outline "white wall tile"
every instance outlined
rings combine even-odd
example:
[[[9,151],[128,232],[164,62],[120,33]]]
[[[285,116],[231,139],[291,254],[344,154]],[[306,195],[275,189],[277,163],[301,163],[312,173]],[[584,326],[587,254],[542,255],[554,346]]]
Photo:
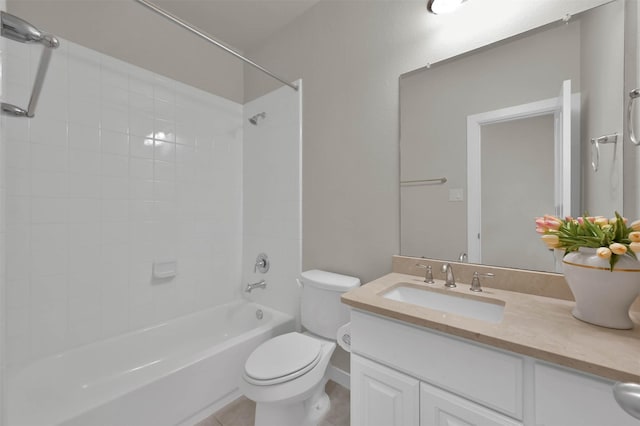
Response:
[[[5,166],[9,168],[22,169],[29,169],[31,162],[31,145],[24,140],[11,139],[5,138],[5,146],[4,144],[6,158],[5,162]]]
[[[31,164],[32,170],[37,171],[63,172],[67,172],[67,150],[66,146],[35,144],[31,144]]]
[[[97,96],[93,97],[85,97],[85,92],[80,92],[77,96],[72,93],[69,94],[68,103],[69,122],[89,126],[93,129],[97,129],[100,123],[101,113],[101,106]]]
[[[129,111],[123,106],[113,106],[110,104],[103,104],[101,114],[101,128],[104,130],[108,130],[127,134],[129,131]]]
[[[100,132],[98,127],[99,119],[98,117],[95,122],[94,126],[83,124],[78,124],[70,122],[68,127],[69,137],[69,148],[86,151],[93,151],[95,152],[100,151]]]
[[[300,94],[281,88],[245,105],[244,117],[243,166],[244,174],[241,182],[243,198],[243,232],[242,257],[243,281],[254,281],[265,278],[268,283],[278,283],[270,287],[271,291],[252,294],[251,298],[295,316],[299,316],[298,291],[295,280],[301,271],[301,247],[300,166],[299,162],[301,145],[300,136]],[[234,133],[218,135],[213,146],[216,158],[226,152],[234,152],[237,144]],[[259,252],[268,253],[272,267],[266,275],[254,274],[252,268],[256,257]],[[248,124],[248,117],[264,111],[268,116],[256,126]],[[215,175],[229,173],[229,165],[216,163]],[[224,212],[220,212],[217,217],[223,217]]]
[[[131,110],[129,114],[130,129],[129,130],[130,135],[132,135],[147,138],[152,138],[154,134],[154,117]]]
[[[154,140],[154,159],[167,162],[175,162],[176,158],[176,145],[175,143],[159,140]]]
[[[152,160],[132,157],[129,162],[130,167],[129,172],[129,177],[132,179],[151,180],[154,176],[154,163]]]
[[[129,138],[128,134],[124,133],[114,132],[106,129],[102,129],[101,134],[101,140],[102,152],[126,156],[130,155],[129,154]]]
[[[102,176],[102,198],[106,200],[113,199],[119,199],[123,200],[129,199],[130,189],[130,180],[126,177],[122,177]]]
[[[127,177],[129,174],[129,158],[128,156],[103,153],[101,157],[102,161],[101,172],[103,176],[118,177]]]
[[[240,126],[243,108],[239,105],[63,40],[64,48],[55,53],[37,118],[30,120],[4,119],[5,146],[11,155],[6,168],[7,223],[7,269],[10,315],[8,360],[15,367],[51,354],[231,300],[240,280],[241,212],[242,148],[223,144],[216,148],[216,129]],[[4,75],[15,81],[12,89],[18,97],[21,82],[30,90],[22,64],[31,72],[38,55],[16,48],[20,54]],[[178,259],[181,273],[176,279],[161,283],[152,281],[152,262],[156,259]]]
[[[11,139],[23,141],[29,141],[29,122],[20,118],[14,117],[3,117],[4,133],[7,139]]]
[[[67,146],[67,122],[60,120],[54,120],[38,116],[31,119],[30,123],[30,141],[39,143],[63,146]]]
[[[31,195],[35,197],[64,197],[68,195],[67,186],[67,177],[66,173],[60,172],[45,172],[34,170],[31,175]]]
[[[132,134],[130,137],[130,156],[135,157],[149,159],[153,159],[154,142],[152,138],[149,138],[140,136],[136,136]]]
[[[97,198],[75,198],[66,200],[66,206],[68,207],[67,216],[68,223],[86,223],[99,222],[101,215],[101,200]]]

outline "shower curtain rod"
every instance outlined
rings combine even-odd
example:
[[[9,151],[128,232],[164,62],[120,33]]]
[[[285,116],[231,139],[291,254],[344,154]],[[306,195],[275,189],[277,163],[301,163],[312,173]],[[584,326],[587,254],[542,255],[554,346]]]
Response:
[[[278,76],[232,49],[226,46],[208,34],[194,26],[191,25],[170,13],[150,2],[146,0],[133,0],[144,6],[200,37],[222,49],[263,72],[275,79],[297,91],[299,90],[298,86],[289,82]]]

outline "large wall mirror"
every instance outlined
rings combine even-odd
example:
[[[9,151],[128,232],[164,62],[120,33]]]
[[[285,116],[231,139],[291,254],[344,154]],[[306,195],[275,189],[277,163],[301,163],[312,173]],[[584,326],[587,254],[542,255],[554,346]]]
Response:
[[[400,157],[401,251],[403,255],[451,260],[463,260],[492,265],[547,271],[558,271],[558,261],[542,244],[534,230],[534,218],[547,213],[578,216],[583,213],[611,215],[623,208],[623,123],[625,112],[624,74],[625,70],[625,0],[615,0],[571,17],[444,61],[404,74],[400,77]],[[599,145],[597,172],[593,166],[592,138],[616,135],[617,143]]]

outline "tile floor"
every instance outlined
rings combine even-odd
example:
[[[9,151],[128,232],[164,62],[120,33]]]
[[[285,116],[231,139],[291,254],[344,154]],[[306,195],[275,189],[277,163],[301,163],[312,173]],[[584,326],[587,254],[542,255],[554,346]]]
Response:
[[[242,397],[223,408],[208,418],[200,422],[196,426],[254,426],[255,402]],[[331,409],[327,417],[319,426],[349,426],[350,422],[350,395],[349,390],[329,380],[326,386],[326,391],[330,398],[331,404]]]

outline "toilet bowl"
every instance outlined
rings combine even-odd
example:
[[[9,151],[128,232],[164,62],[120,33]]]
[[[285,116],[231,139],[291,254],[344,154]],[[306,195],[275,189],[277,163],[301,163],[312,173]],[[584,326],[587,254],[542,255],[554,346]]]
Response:
[[[323,271],[313,270],[303,272],[301,281],[303,285],[302,300],[302,323],[308,331],[304,333],[294,332],[275,337],[258,346],[251,354],[245,363],[244,373],[240,382],[240,389],[246,397],[256,402],[255,426],[316,426],[323,420],[330,408],[329,399],[324,389],[328,380],[327,371],[330,359],[336,347],[336,336],[338,328],[349,321],[349,313],[346,307],[340,303],[340,295],[360,284],[359,279]]]
[[[314,336],[294,332],[275,337],[256,349],[247,360],[240,389],[246,397],[256,402],[256,417],[255,426],[298,425],[312,426],[317,424],[324,418],[330,407],[329,401],[324,389],[327,381],[326,372],[331,356],[337,343]]]

